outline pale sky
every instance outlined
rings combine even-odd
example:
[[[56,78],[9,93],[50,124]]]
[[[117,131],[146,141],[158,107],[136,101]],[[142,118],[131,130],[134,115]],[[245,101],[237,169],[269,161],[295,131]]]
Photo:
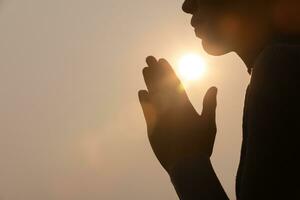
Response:
[[[190,17],[181,11],[182,0],[110,0],[1,0],[0,5],[0,168],[0,200],[140,200],[173,200],[178,199],[167,175],[157,161],[148,142],[145,124],[137,97],[137,90],[145,88],[141,72],[145,65],[144,58],[148,55],[167,58],[174,66],[178,61],[179,57],[188,52],[199,52],[207,61],[207,74],[188,88],[188,93],[197,110],[201,111],[203,94],[212,85],[219,87],[217,117],[218,131],[213,159],[213,165],[226,191],[231,199],[235,199],[234,188],[236,171],[238,164],[242,131],[242,114],[245,91],[249,78],[244,65],[234,53],[221,57],[212,57],[203,52],[200,40],[196,38],[189,24]]]

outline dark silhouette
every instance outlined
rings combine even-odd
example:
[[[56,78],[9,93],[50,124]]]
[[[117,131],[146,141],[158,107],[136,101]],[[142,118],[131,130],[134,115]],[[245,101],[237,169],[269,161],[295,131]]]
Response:
[[[251,76],[251,80],[247,90],[244,112],[243,129],[243,138],[240,163],[237,175],[236,187],[237,199],[241,200],[272,199],[300,199],[299,184],[299,133],[300,111],[299,107],[300,99],[299,91],[300,53],[300,0],[185,0],[183,7],[184,11],[193,15],[191,24],[195,29],[196,35],[201,38],[204,49],[212,55],[222,55],[232,51],[236,52],[244,61]],[[217,129],[215,119],[216,99],[217,91],[215,87],[210,88],[204,98],[202,115],[198,115],[189,100],[185,92],[180,87],[180,82],[166,60],[162,59],[158,60],[151,56],[146,61],[149,66],[142,70],[148,91],[139,91],[139,97],[147,123],[148,134],[151,145],[156,156],[169,175],[180,199],[202,199],[206,200],[215,199],[228,199],[214,171],[210,161]]]

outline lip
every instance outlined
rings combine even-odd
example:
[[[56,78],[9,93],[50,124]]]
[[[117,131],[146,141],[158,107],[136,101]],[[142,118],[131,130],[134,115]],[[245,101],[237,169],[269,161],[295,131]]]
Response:
[[[203,38],[203,34],[201,30],[199,29],[201,28],[195,28],[194,30],[196,37],[200,38],[201,40]]]
[[[202,14],[200,13],[196,12],[198,13],[193,14],[191,20],[190,25],[191,23],[191,26],[195,28],[199,26],[204,23],[205,19],[206,18],[202,16],[204,15],[200,15]]]
[[[195,34],[198,38],[202,38],[203,34],[201,30],[203,29],[203,21],[199,20],[200,19],[193,16],[193,18],[191,20],[191,25],[194,29]]]
[[[199,22],[200,20],[194,16],[193,16],[190,23],[192,27],[196,28],[199,24]]]

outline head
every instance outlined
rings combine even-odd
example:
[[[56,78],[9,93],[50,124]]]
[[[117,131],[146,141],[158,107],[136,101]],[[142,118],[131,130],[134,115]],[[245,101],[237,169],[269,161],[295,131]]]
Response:
[[[295,27],[299,27],[300,20],[297,13],[299,12],[299,0],[186,0],[183,5],[183,9],[184,11],[193,15],[191,24],[195,29],[196,36],[202,39],[203,48],[209,53],[213,55],[222,55],[232,51],[236,52],[246,59],[250,59],[269,42],[273,40],[276,35],[288,34],[288,27]],[[297,8],[295,13],[293,15],[290,8]],[[284,22],[291,22],[292,18],[294,20],[292,25]],[[297,26],[294,23],[298,23]],[[291,30],[295,32],[297,30]]]

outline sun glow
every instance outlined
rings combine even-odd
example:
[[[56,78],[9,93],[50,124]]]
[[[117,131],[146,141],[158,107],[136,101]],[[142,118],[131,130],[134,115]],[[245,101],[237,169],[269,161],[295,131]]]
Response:
[[[182,56],[181,59],[179,61],[177,71],[179,77],[185,84],[188,82],[199,80],[204,74],[205,72],[205,64],[204,60],[200,55],[192,53]]]

